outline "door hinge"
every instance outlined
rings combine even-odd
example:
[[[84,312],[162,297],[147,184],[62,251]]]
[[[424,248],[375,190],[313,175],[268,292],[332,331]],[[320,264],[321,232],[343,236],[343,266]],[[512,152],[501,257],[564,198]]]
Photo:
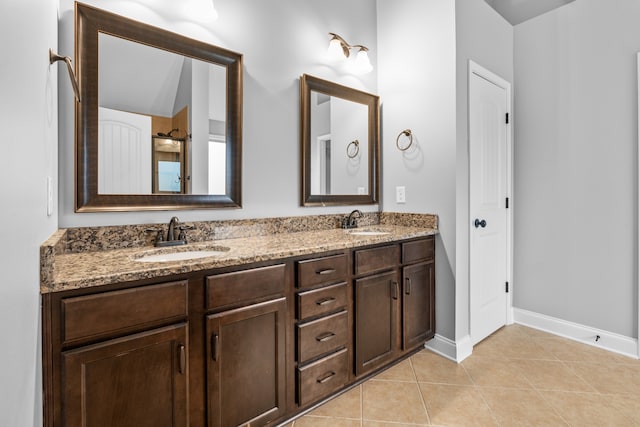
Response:
[[[508,209],[509,209],[509,199],[507,196],[505,199],[505,208]]]
[[[509,282],[505,282],[505,293],[509,293]]]
[[[508,124],[509,124],[509,113],[506,113],[505,116],[505,123]]]

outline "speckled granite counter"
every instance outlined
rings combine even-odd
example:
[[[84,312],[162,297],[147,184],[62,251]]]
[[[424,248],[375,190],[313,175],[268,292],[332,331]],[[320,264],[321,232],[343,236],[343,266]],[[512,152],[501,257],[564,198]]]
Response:
[[[282,259],[290,257],[376,244],[432,235],[437,233],[437,220],[435,216],[404,214],[393,215],[381,214],[380,219],[369,221],[369,225],[362,225],[360,229],[383,231],[389,234],[367,235],[355,235],[346,230],[336,228],[307,231],[278,232],[223,239],[203,240],[180,247],[159,249],[151,246],[142,246],[118,249],[75,251],[69,250],[69,238],[67,230],[59,230],[41,246],[41,293],[47,293],[178,274],[263,261]],[[194,250],[200,250],[212,246],[222,250],[214,256],[203,258],[163,262],[140,262],[135,259],[149,253]]]

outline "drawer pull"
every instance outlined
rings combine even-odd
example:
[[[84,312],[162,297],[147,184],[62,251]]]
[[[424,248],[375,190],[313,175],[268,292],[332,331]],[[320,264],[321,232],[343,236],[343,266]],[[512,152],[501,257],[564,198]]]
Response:
[[[182,343],[178,348],[179,352],[179,370],[180,374],[184,374],[186,369],[186,356],[185,347]]]
[[[411,293],[411,287],[412,283],[411,282],[411,278],[406,278],[406,282],[405,293],[408,295],[412,294]]]
[[[330,304],[331,304],[336,301],[336,298],[332,297],[325,297],[327,298],[323,298],[316,301],[316,304],[320,306],[324,306]]]
[[[327,333],[317,336],[316,339],[319,342],[324,342],[328,341],[332,339],[336,336],[336,334],[331,332],[327,332]]]
[[[329,268],[327,269],[317,270],[315,274],[324,275],[332,274],[336,272],[336,269],[333,269]]]
[[[219,338],[218,334],[213,334],[211,338],[211,345],[212,359],[216,362],[218,358]]]
[[[317,382],[321,384],[322,384],[328,381],[336,375],[337,374],[333,371],[330,372],[325,375],[325,376],[317,378]]]

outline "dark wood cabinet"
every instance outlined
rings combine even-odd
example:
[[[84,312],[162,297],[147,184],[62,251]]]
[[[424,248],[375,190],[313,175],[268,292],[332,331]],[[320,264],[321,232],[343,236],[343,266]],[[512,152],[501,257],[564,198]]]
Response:
[[[403,264],[402,275],[403,286],[402,299],[402,351],[409,351],[423,344],[428,340],[434,337],[435,331],[435,241],[433,237],[402,243],[402,260]]]
[[[402,345],[404,350],[409,350],[423,344],[434,335],[435,313],[432,307],[434,304],[434,263],[421,263],[412,265],[403,268],[403,294],[402,299],[403,303],[402,312],[403,325],[402,329],[403,333]]]
[[[351,316],[348,279],[348,255],[344,253],[297,261],[296,287],[297,317],[295,326],[296,348],[296,402],[302,408],[346,386],[350,379],[350,360],[352,345],[352,334],[349,327]]]
[[[433,337],[435,332],[435,310],[434,241],[432,237],[396,244],[355,251],[354,273],[356,277],[355,282],[355,371],[357,376],[365,375],[387,364],[402,355],[417,348]],[[384,268],[388,271],[378,272]]]
[[[283,416],[286,410],[285,393],[285,331],[286,305],[285,297],[207,316],[207,333],[210,343],[208,347],[208,377],[209,427],[233,427],[241,425],[264,425]]]
[[[62,425],[69,427],[82,426],[103,427],[120,426],[127,427],[188,426],[187,365],[187,323],[152,330],[67,351],[62,354],[62,404]]]
[[[434,237],[426,237],[284,259],[175,275],[159,279],[149,278],[128,282],[43,294],[43,379],[44,423],[45,427],[158,426],[192,426],[197,427],[276,426],[419,349],[435,332]]]
[[[356,339],[355,346],[356,364],[355,371],[358,376],[362,375],[391,361],[395,356],[394,352],[396,347],[396,326],[398,322],[399,291],[398,275],[396,270],[355,280],[355,307]]]

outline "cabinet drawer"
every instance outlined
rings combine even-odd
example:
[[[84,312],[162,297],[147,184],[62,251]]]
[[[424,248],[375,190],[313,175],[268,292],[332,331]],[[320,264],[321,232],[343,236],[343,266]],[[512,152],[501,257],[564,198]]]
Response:
[[[337,255],[320,258],[317,258],[298,262],[298,288],[308,287],[324,283],[328,283],[340,280],[344,280],[344,277],[347,273],[347,257],[344,253]]]
[[[66,298],[62,300],[63,331],[63,344],[88,338],[95,338],[119,332],[132,332],[152,325],[171,320],[178,320],[187,316],[187,281],[173,282],[78,297]]]
[[[348,335],[347,312],[343,311],[338,313],[309,322],[297,325],[298,349],[298,359],[299,363],[303,363],[313,358],[346,346],[348,342]]]
[[[425,239],[409,242],[402,244],[402,262],[405,264],[420,261],[428,261],[434,259],[435,249],[435,242],[433,237]]]
[[[359,275],[396,267],[400,260],[400,249],[398,245],[393,245],[391,246],[387,246],[369,249],[355,251],[355,274]]]
[[[285,264],[279,264],[277,265],[234,272],[210,276],[206,277],[206,309],[213,309],[233,305],[244,302],[261,299],[266,297],[280,295],[284,293],[285,285]]]
[[[344,282],[338,284],[298,293],[298,319],[302,320],[327,313],[347,306],[347,284]]]
[[[298,368],[298,399],[300,405],[305,405],[314,401],[344,386],[348,380],[348,354],[346,348],[341,351],[319,360],[302,368]]]

